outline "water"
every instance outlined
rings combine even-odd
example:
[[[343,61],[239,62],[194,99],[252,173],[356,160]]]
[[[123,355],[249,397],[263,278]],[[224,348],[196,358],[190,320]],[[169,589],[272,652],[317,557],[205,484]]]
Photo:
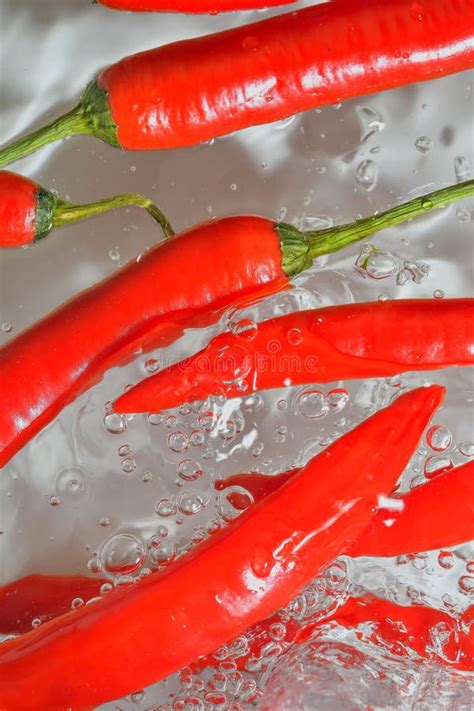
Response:
[[[402,478],[402,490],[425,480],[443,459],[458,465],[474,455],[471,409],[472,376],[465,370],[412,374],[387,380],[304,386],[236,398],[224,405],[214,400],[175,411],[122,418],[110,414],[108,404],[131,383],[202,348],[212,335],[226,327],[252,329],[255,321],[301,309],[353,301],[472,295],[471,204],[445,209],[371,238],[376,251],[365,276],[355,268],[361,246],[319,260],[312,270],[297,278],[294,291],[273,296],[240,312],[229,311],[215,327],[191,331],[165,351],[140,354],[130,365],[109,371],[102,382],[81,396],[6,466],[0,479],[0,575],[3,583],[33,572],[101,575],[117,586],[165,566],[241,513],[232,503],[248,504],[251,499],[240,486],[217,492],[213,482],[239,472],[276,473],[302,463],[402,390],[433,381],[449,386],[445,405]],[[163,153],[122,153],[89,138],[72,138],[13,166],[78,203],[133,189],[155,199],[179,231],[213,215],[258,213],[314,228],[347,221],[473,175],[471,76],[463,75],[328,107],[268,126],[252,128],[203,146]],[[339,629],[291,647],[295,629],[337,607],[350,591],[369,591],[405,604],[418,599],[453,615],[467,605],[472,584],[470,546],[403,559],[343,559],[317,578],[261,633],[258,656],[252,652],[254,630],[223,646],[206,667],[196,666],[102,709],[133,709],[240,711],[254,707],[296,711],[344,708],[422,709],[469,708],[468,679],[433,662],[422,665],[387,653]],[[100,68],[127,54],[163,42],[262,17],[263,13],[222,17],[133,16],[110,12],[80,0],[3,0],[0,10],[2,85],[0,143],[70,107],[90,77]],[[1,339],[3,343],[76,292],[91,285],[155,243],[159,234],[147,215],[130,208],[59,232],[35,247],[1,254]]]

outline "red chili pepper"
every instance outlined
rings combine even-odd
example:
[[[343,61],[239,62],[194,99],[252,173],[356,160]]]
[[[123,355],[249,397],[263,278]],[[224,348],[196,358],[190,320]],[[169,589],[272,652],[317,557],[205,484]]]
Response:
[[[110,581],[82,576],[60,576],[31,574],[0,588],[0,633],[7,634],[31,631],[33,620],[38,619],[43,622],[69,611],[74,600],[79,598],[85,602],[99,595],[103,584]]]
[[[472,613],[474,607],[468,608],[459,621],[438,610],[418,605],[408,607],[370,596],[361,599],[351,598],[331,616],[308,627],[295,641],[305,641],[309,637],[312,630],[333,621],[339,625],[349,629],[357,628],[357,636],[361,641],[370,642],[397,656],[408,657],[415,662],[433,658],[439,663],[470,671],[474,670],[474,636],[472,626]],[[420,659],[413,659],[413,651]]]
[[[298,112],[349,98],[426,80],[468,69],[474,65],[474,0],[431,0],[422,6],[412,0],[338,0],[203,37],[177,42],[129,57],[106,69],[86,89],[77,107],[51,124],[0,150],[0,167],[60,138],[79,133],[91,134],[115,146],[135,150],[174,148],[196,144],[250,126],[278,120]]]
[[[125,10],[137,12],[150,12],[152,11],[190,13],[195,14],[199,13],[218,14],[219,12],[238,11],[271,7],[271,6],[289,4],[296,0],[98,0],[99,3],[110,8],[120,10]]]
[[[379,507],[371,522],[347,553],[352,556],[397,556],[459,545],[470,541],[474,535],[474,459],[463,465],[444,473],[404,494],[391,494],[390,508]],[[255,504],[276,490],[299,472],[299,467],[275,476],[252,473],[235,475],[223,480],[217,480],[213,486],[220,491],[236,486],[245,488],[251,495]],[[243,510],[250,506],[250,501],[231,493],[228,498],[233,505]]]
[[[403,508],[380,508],[367,528],[348,553],[353,557],[362,555],[393,556],[449,547],[468,542],[474,537],[474,460],[440,475],[405,494],[392,494],[395,503],[402,502]]]
[[[119,207],[133,205],[146,209],[149,213],[162,227],[165,237],[173,236],[173,231],[166,217],[149,199],[134,193],[121,194],[95,203],[84,205],[77,205],[61,200],[53,193],[43,188],[33,181],[23,176],[7,171],[0,171],[0,247],[17,247],[37,241],[47,236],[53,229],[101,214]]]
[[[395,509],[378,508],[371,522],[354,544],[346,553],[352,556],[393,556],[420,552],[459,545],[472,539],[474,532],[473,520],[474,494],[474,464],[473,460],[404,494],[392,494],[391,498],[403,503],[403,508]],[[86,601],[99,594],[100,587],[109,580],[84,577],[30,575],[0,589],[0,634],[30,631],[34,619],[40,617],[43,621],[56,616],[71,608],[73,598],[81,598]],[[214,485],[218,492],[236,486],[244,488],[252,495],[253,503],[257,503],[278,489],[290,479],[300,472],[299,468],[273,476],[253,473],[235,475],[223,480],[217,480]],[[230,493],[228,498],[236,508],[245,510],[252,504],[244,495]]]
[[[91,605],[78,608],[20,637],[0,645],[0,706],[3,711],[42,710],[65,707],[75,709],[96,705],[142,688],[212,650],[284,605],[332,559],[344,551],[368,524],[379,493],[390,490],[405,467],[435,409],[440,405],[445,390],[437,385],[403,394],[394,404],[372,416],[312,460],[295,478],[205,543],[172,565],[166,573],[149,576],[127,589],[114,591]]]
[[[239,333],[225,333],[214,338],[206,348],[195,355],[144,380],[118,398],[113,407],[120,413],[155,412],[214,395],[237,397],[259,390],[316,382],[323,383],[345,379],[387,377],[409,370],[428,370],[450,366],[474,364],[474,299],[430,300],[410,300],[349,304],[293,313],[266,321]]]
[[[381,229],[425,213],[431,209],[474,194],[474,181],[468,181],[417,199],[356,223],[314,232],[303,233],[291,226],[257,217],[230,217],[206,223],[164,242],[96,286],[83,292],[9,342],[0,350],[0,381],[2,385],[2,406],[0,410],[0,467],[4,465],[18,450],[59,413],[61,409],[102,376],[107,368],[132,358],[139,348],[147,349],[170,342],[187,327],[210,323],[226,308],[287,287],[289,277],[307,268],[317,256],[336,251]]]

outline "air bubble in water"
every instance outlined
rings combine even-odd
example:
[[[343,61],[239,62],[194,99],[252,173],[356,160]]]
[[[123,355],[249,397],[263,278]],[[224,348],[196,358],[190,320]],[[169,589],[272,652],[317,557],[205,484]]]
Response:
[[[176,505],[168,499],[163,499],[158,501],[155,505],[155,509],[157,514],[162,517],[169,517],[175,515],[177,511]]]
[[[433,292],[433,297],[436,299],[442,299],[445,297],[445,293],[441,290],[438,289]]]
[[[398,272],[399,268],[397,260],[388,252],[381,252],[372,255],[367,259],[366,270],[368,276],[374,279],[384,279],[394,275]]]
[[[471,215],[469,211],[464,209],[458,208],[456,211],[456,216],[459,222],[464,223],[466,223],[470,221],[471,217]]]
[[[368,192],[372,191],[375,187],[377,183],[378,173],[378,166],[374,161],[367,159],[359,164],[356,169],[356,177],[357,181],[362,188]]]
[[[201,510],[203,506],[203,500],[196,492],[192,491],[188,491],[183,493],[178,500],[178,507],[180,512],[188,516],[197,514]]]
[[[52,507],[56,507],[60,505],[61,503],[61,499],[57,496],[53,496],[55,495],[49,497],[49,503]]]
[[[144,563],[145,557],[145,550],[142,542],[137,538],[131,534],[120,533],[115,535],[105,543],[102,548],[100,556],[105,569],[109,574],[116,575],[121,574],[121,575],[133,573]]]
[[[124,457],[129,455],[132,453],[132,449],[130,445],[126,444],[121,446],[120,446],[118,450],[118,453],[120,457]]]
[[[60,471],[56,480],[56,491],[59,498],[65,501],[71,502],[79,500],[83,497],[86,492],[86,471],[81,467],[75,466],[73,467],[68,467]]]
[[[2,323],[2,330],[4,333],[8,333],[12,331],[12,324],[6,321]]]
[[[361,132],[360,143],[366,143],[385,128],[385,123],[379,113],[373,109],[359,105],[356,110]]]
[[[454,169],[457,180],[457,182],[463,182],[469,179],[470,175],[470,166],[468,160],[463,156],[457,156],[454,160]]]
[[[108,432],[112,434],[121,434],[126,431],[127,427],[126,419],[121,415],[117,413],[110,413],[105,415],[104,420],[104,424]]]
[[[160,362],[155,358],[151,358],[147,360],[146,359],[144,366],[147,371],[147,372],[152,373],[156,372],[159,368],[160,366]]]
[[[452,461],[449,457],[434,456],[432,457],[428,457],[425,463],[424,473],[427,478],[431,478],[443,473],[452,469],[454,465]]]
[[[178,465],[177,470],[179,477],[187,481],[193,481],[197,479],[202,475],[203,471],[200,465],[196,460],[190,459],[183,459]]]
[[[458,581],[459,589],[464,593],[470,595],[474,594],[474,576],[465,575],[460,577]]]
[[[176,549],[174,545],[170,542],[163,542],[160,546],[152,548],[150,555],[154,564],[158,566],[164,566],[168,565],[173,561],[176,556]]]
[[[307,390],[299,395],[297,401],[297,409],[299,413],[305,417],[313,419],[325,416],[329,410],[329,405],[326,397],[323,392],[316,390]]]
[[[474,456],[474,442],[464,441],[466,442],[462,442],[459,446],[459,449],[460,453],[467,457],[471,457]]]
[[[149,413],[147,417],[149,424],[155,426],[160,425],[164,420],[164,415],[160,413]]]
[[[436,425],[430,428],[427,434],[427,441],[429,446],[435,451],[441,452],[449,448],[452,443],[452,435],[448,428]]]
[[[422,154],[426,154],[431,149],[433,145],[433,140],[426,136],[421,136],[416,139],[415,144],[416,149]]]
[[[187,436],[184,432],[180,431],[172,432],[168,437],[168,446],[171,451],[176,452],[182,452],[188,449],[189,445]]]
[[[448,551],[441,551],[438,555],[438,564],[444,569],[448,570],[453,568],[455,563],[453,554]]]
[[[338,388],[330,391],[327,396],[327,401],[329,406],[333,411],[337,412],[341,412],[347,404],[349,400],[349,394],[347,390],[343,388]]]
[[[125,458],[124,460],[123,458],[121,465],[122,471],[126,473],[130,473],[134,471],[136,467],[136,463],[134,459],[130,458]]]

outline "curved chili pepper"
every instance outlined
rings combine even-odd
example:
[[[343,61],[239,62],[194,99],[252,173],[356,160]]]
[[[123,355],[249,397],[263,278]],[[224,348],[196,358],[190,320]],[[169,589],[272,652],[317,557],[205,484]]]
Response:
[[[0,150],[0,167],[60,138],[79,133],[91,134],[114,146],[135,150],[164,149],[192,145],[250,126],[274,121],[302,111],[349,98],[434,78],[467,69],[474,65],[474,0],[431,0],[422,6],[412,0],[337,0],[204,37],[177,42],[131,56],[104,70],[86,89],[78,105],[51,124]]]
[[[346,379],[387,377],[409,370],[428,370],[456,365],[474,365],[474,299],[430,300],[409,300],[350,304],[298,312],[268,320],[240,333],[225,333],[214,338],[206,348],[195,355],[144,380],[123,394],[113,405],[118,412],[155,412],[213,395],[240,397],[254,391],[315,382],[323,383]]]
[[[199,13],[218,14],[219,12],[236,11],[243,11],[253,9],[272,7],[271,6],[289,4],[296,0],[98,0],[99,3],[112,9],[139,12],[171,12],[190,13],[195,14]]]
[[[122,194],[91,204],[77,205],[61,200],[53,193],[43,188],[33,181],[23,176],[7,171],[0,171],[0,247],[17,247],[37,241],[47,236],[53,229],[92,217],[122,206],[137,206],[145,209],[161,225],[165,238],[174,235],[173,231],[167,219],[158,207],[148,199],[135,193]]]
[[[469,608],[458,621],[442,611],[420,605],[402,606],[369,595],[363,598],[351,598],[330,616],[306,628],[295,641],[307,640],[312,630],[332,622],[349,629],[357,628],[357,636],[361,641],[370,642],[397,656],[408,657],[414,662],[433,658],[439,663],[460,669],[470,671],[474,670],[474,636],[471,617],[474,607]],[[420,659],[413,659],[413,651]]]
[[[474,459],[404,494],[391,494],[391,498],[401,502],[404,506],[393,509],[378,508],[371,522],[346,554],[352,556],[396,556],[455,546],[468,542],[474,535],[473,511],[474,503]],[[86,601],[96,596],[104,583],[111,583],[108,579],[80,577],[31,575],[0,588],[0,634],[30,631],[33,619],[47,620],[69,610],[73,598],[81,598]],[[214,485],[218,492],[237,485],[251,492],[253,503],[257,503],[278,489],[290,479],[299,473],[300,469],[294,469],[274,476],[252,473],[234,475],[223,480],[216,480]],[[236,493],[230,493],[228,497],[233,506],[244,511],[252,504]]]
[[[347,552],[350,556],[396,556],[461,545],[474,538],[474,459],[433,479],[403,494],[391,494],[388,509],[380,505],[367,528]],[[274,476],[252,473],[235,475],[223,480],[216,480],[214,487],[220,491],[237,486],[248,490],[256,504],[300,472],[300,468],[296,468]],[[237,508],[245,510],[250,505],[250,501],[243,502],[242,497],[234,500],[231,492],[228,500]]]
[[[60,576],[32,574],[4,586],[0,587],[0,634],[6,634],[31,631],[33,620],[38,619],[43,622],[69,611],[74,600],[79,598],[85,602],[99,595],[103,584],[110,581],[82,576]]]
[[[62,706],[77,709],[111,700],[156,681],[217,647],[288,602],[327,563],[346,549],[368,524],[379,493],[390,491],[408,462],[430,418],[443,399],[444,389],[436,385],[407,393],[345,435],[312,460],[296,477],[219,533],[173,564],[166,572],[146,577],[127,590],[115,590],[91,605],[78,608],[20,637],[0,645],[0,706],[3,711],[44,710]]]
[[[314,258],[340,249],[378,231],[474,193],[474,181],[468,181],[414,200],[358,222],[315,232],[303,233],[291,226],[257,217],[231,217],[205,223],[164,242],[94,287],[83,292],[9,342],[0,350],[0,381],[2,385],[2,406],[0,410],[0,466],[4,465],[18,450],[59,413],[61,409],[102,376],[107,368],[132,358],[139,348],[148,349],[171,342],[187,327],[211,323],[230,305],[237,305],[289,286],[288,278],[310,266]]]

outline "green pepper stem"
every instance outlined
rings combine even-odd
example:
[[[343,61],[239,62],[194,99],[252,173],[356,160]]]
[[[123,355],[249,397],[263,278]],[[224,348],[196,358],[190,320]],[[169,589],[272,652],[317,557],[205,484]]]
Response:
[[[442,208],[451,203],[474,195],[474,180],[469,180],[425,195],[389,209],[381,213],[355,222],[318,231],[304,233],[309,247],[309,256],[314,259],[322,255],[335,252],[347,246],[357,242],[379,231],[412,219],[438,208]]]
[[[57,140],[76,134],[86,133],[90,133],[90,129],[82,105],[79,104],[71,110],[48,125],[37,130],[21,138],[0,150],[0,168],[18,160]]]
[[[113,209],[128,206],[136,206],[146,210],[160,226],[166,239],[175,234],[166,216],[152,201],[139,194],[133,193],[126,193],[120,195],[114,196],[95,203],[80,205],[70,203],[58,200],[53,215],[53,223],[52,228],[57,228],[95,216],[109,211]]]

